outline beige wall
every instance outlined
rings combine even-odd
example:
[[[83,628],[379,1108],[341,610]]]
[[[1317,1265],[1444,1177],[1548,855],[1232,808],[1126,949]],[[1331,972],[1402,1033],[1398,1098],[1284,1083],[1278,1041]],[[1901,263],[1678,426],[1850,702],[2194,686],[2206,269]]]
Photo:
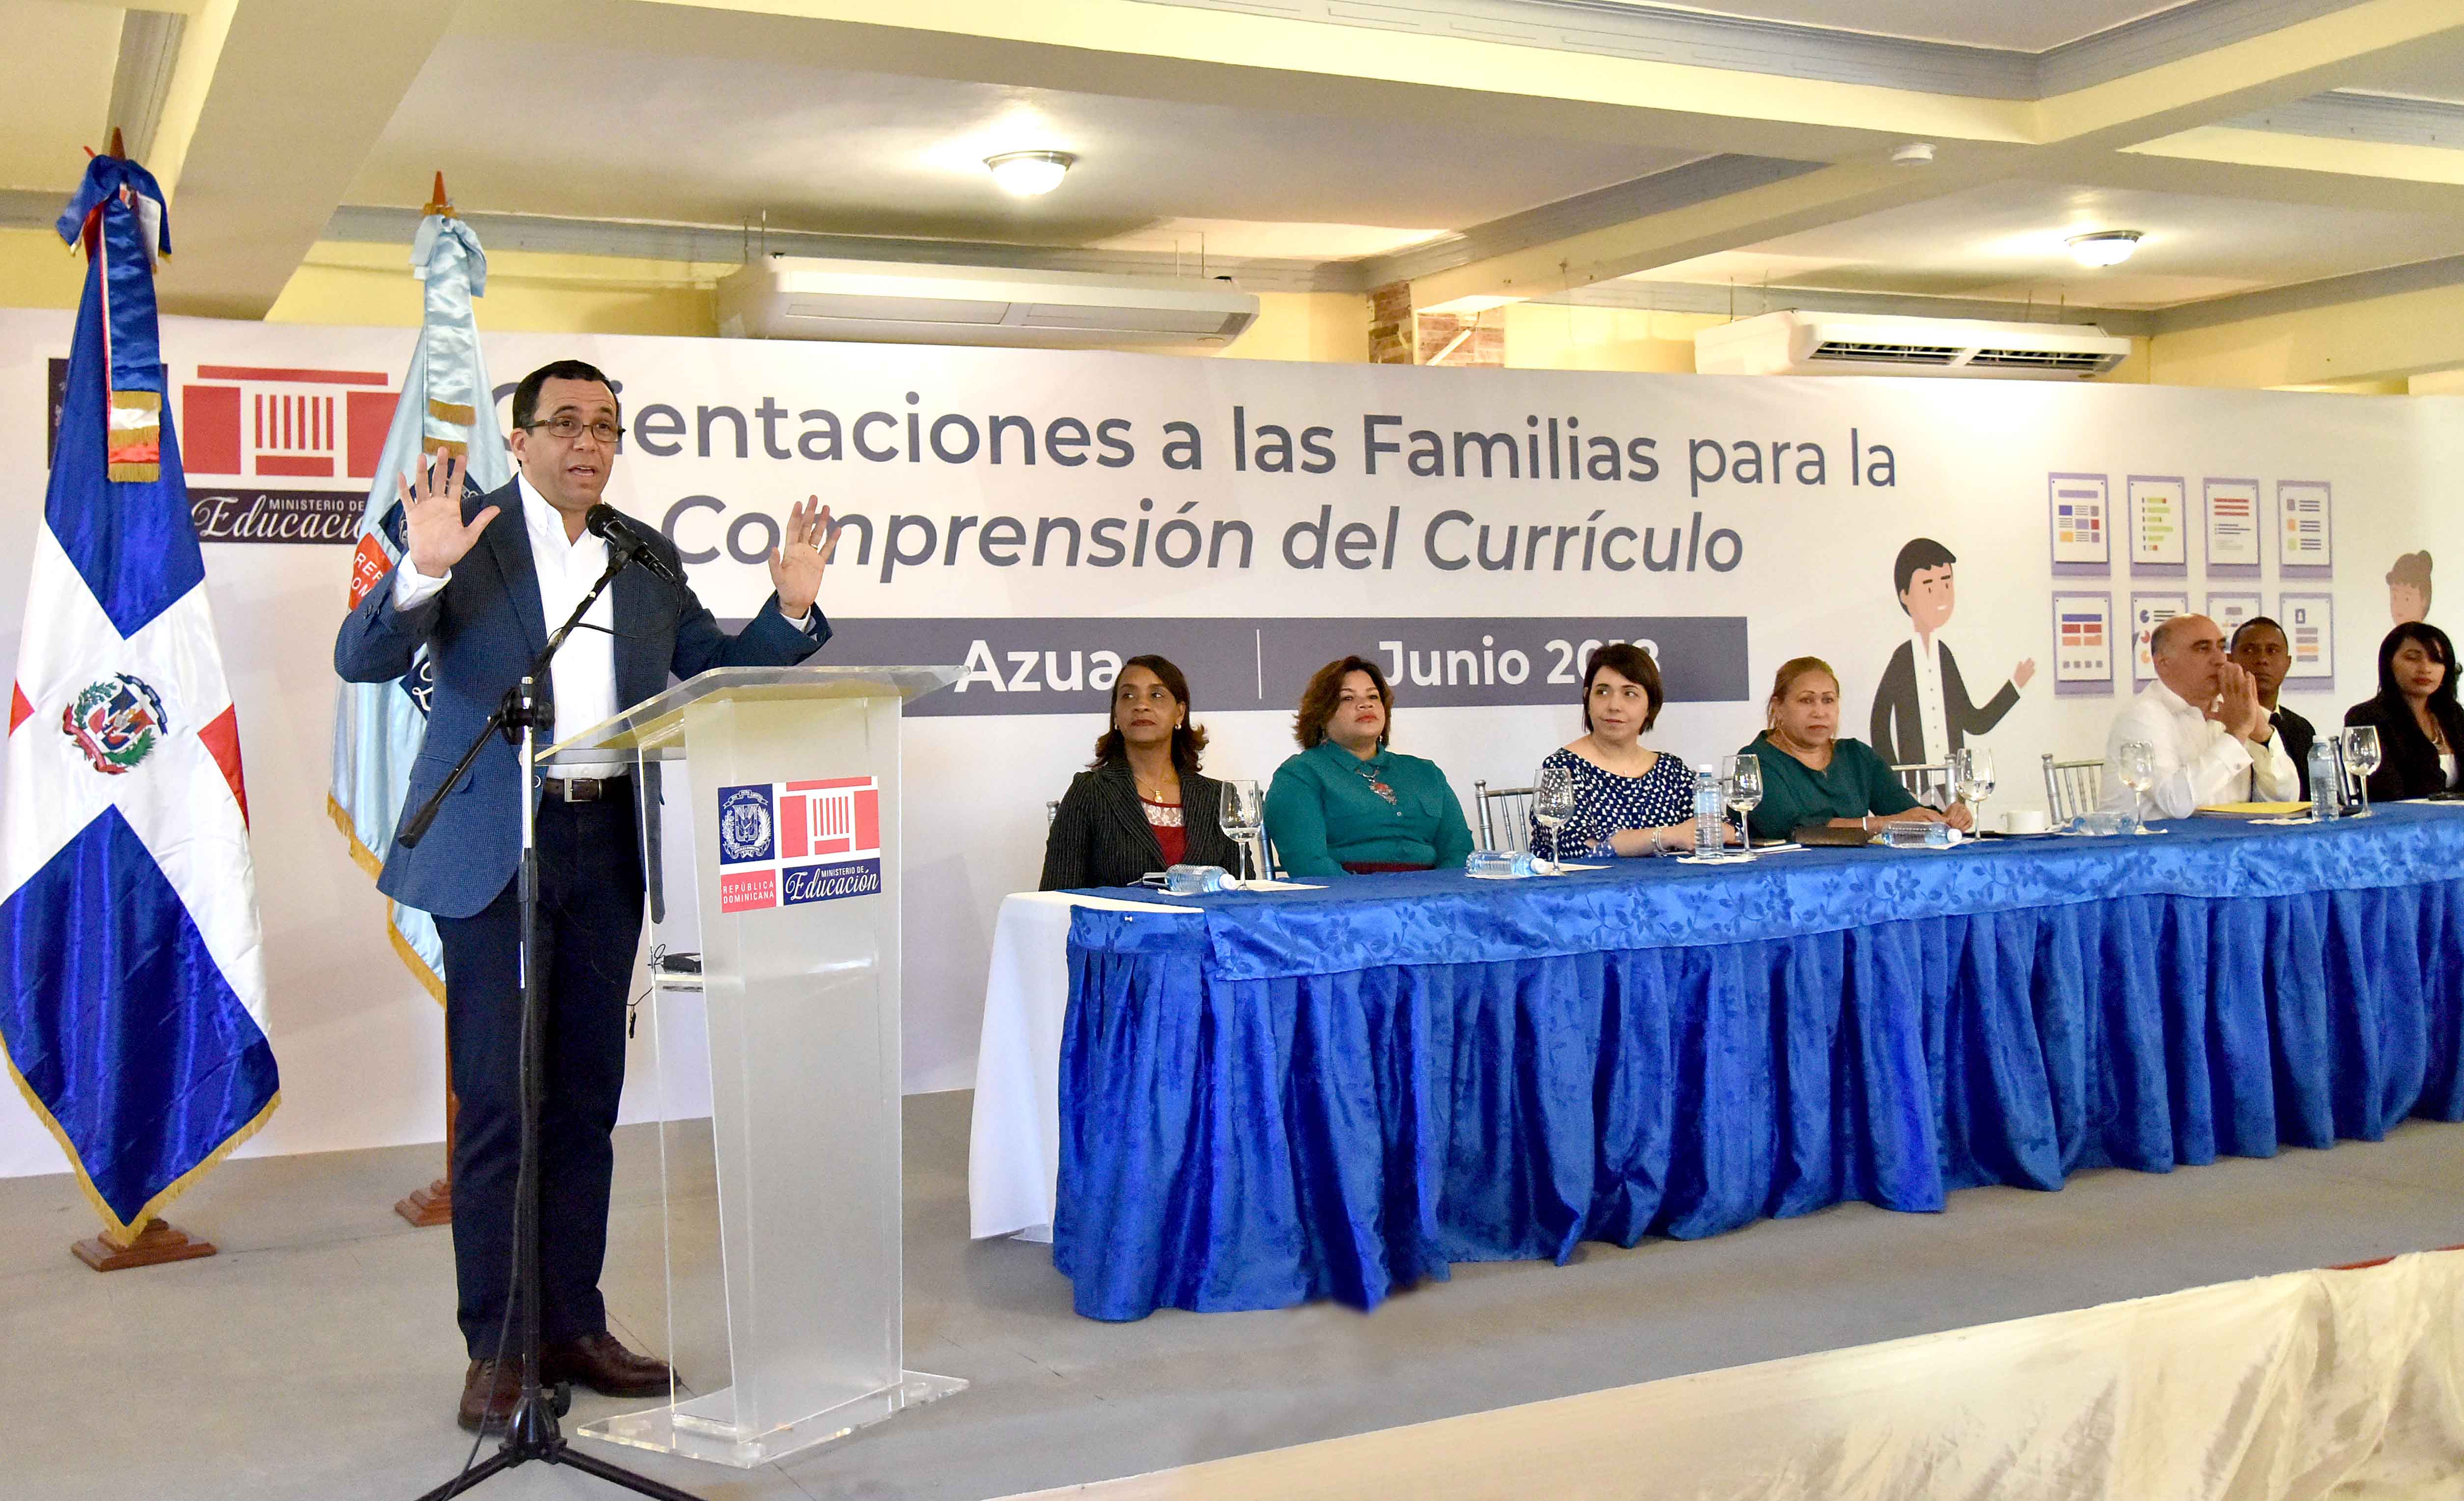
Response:
[[[0,305],[32,308],[75,308],[82,291],[84,261],[49,231],[0,230]]]
[[[2163,384],[2219,386],[2272,387],[2401,380],[2429,372],[2464,367],[2464,285],[2328,306],[2158,336],[2152,353],[2153,380]]]
[[[478,306],[481,327],[500,331],[597,333],[711,337],[716,334],[713,285],[735,266],[538,253],[491,253],[486,292]],[[320,242],[297,270],[266,316],[267,322],[417,327],[423,319],[423,287],[410,274],[407,245]]]
[[[1369,356],[1369,303],[1365,294],[1260,294],[1260,319],[1223,353],[1231,357],[1319,363],[1366,363]]]
[[[1498,310],[1506,318],[1506,363],[1514,368],[1692,373],[1694,332],[1727,320],[1718,316],[1518,302]]]

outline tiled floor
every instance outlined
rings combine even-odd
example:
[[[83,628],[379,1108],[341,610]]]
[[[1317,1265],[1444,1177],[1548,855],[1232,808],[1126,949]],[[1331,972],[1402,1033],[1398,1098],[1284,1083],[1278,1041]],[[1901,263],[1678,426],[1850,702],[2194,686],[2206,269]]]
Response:
[[[1991,1189],[1957,1194],[1944,1216],[1905,1216],[1852,1205],[1702,1243],[1587,1247],[1575,1264],[1472,1266],[1365,1316],[1331,1306],[1213,1317],[1165,1313],[1130,1326],[1079,1320],[1045,1247],[964,1240],[967,1094],[908,1101],[908,1364],[973,1380],[970,1392],[769,1468],[741,1473],[593,1446],[594,1450],[715,1498],[990,1497],[1666,1376],[2464,1241],[2464,1127],[2412,1122],[2387,1141],[2151,1175],[2088,1173],[2056,1195]],[[232,1162],[174,1209],[174,1221],[222,1246],[218,1258],[99,1277],[65,1254],[93,1224],[66,1177],[0,1181],[0,1497],[290,1501],[411,1496],[452,1474],[469,1444],[450,1417],[462,1368],[446,1230],[413,1231],[390,1213],[392,1200],[434,1173],[433,1148]],[[615,1318],[638,1343],[665,1337],[653,1137],[635,1128],[625,1136],[607,1287]],[[531,1466],[473,1492],[494,1499],[618,1495],[586,1476]],[[583,1396],[575,1424],[625,1405]]]

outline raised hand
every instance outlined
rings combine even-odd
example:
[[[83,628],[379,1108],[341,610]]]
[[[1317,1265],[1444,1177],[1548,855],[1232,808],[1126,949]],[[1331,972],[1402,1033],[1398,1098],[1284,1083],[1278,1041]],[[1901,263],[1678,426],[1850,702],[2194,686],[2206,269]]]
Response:
[[[828,508],[812,496],[794,507],[786,520],[781,547],[773,550],[768,560],[769,572],[779,596],[781,612],[792,620],[807,613],[817,601],[823,575],[835,551],[839,532]]]
[[[2035,664],[2033,658],[2020,660],[2012,673],[2011,680],[2014,687],[2024,689],[2032,679],[2035,672]]]
[[[2257,739],[2267,724],[2268,715],[2258,699],[2255,683],[2246,670],[2228,661],[2219,670],[2220,701],[2211,716],[2242,739]]]
[[[401,503],[405,512],[407,554],[418,572],[429,578],[441,578],[474,545],[480,534],[499,515],[500,507],[488,505],[466,525],[460,513],[466,462],[461,453],[434,453],[421,471],[416,489],[407,476],[397,476]]]

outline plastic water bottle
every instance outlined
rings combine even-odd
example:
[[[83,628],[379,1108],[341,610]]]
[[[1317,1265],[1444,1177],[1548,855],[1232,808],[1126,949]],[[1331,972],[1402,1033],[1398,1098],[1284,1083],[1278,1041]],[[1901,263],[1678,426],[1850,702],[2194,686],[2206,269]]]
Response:
[[[1694,799],[1695,856],[1699,859],[1719,859],[1724,853],[1725,801],[1717,774],[1708,768],[1698,771]]]
[[[2333,737],[2321,736],[2312,743],[2307,759],[2312,796],[2312,821],[2324,822],[2338,817],[2339,806],[2338,788],[2342,777]]]

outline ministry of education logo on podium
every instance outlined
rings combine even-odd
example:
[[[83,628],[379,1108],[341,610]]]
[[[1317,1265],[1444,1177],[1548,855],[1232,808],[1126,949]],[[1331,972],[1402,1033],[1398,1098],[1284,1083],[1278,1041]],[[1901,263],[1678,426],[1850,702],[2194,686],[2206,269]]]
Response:
[[[719,798],[720,862],[730,864],[776,859],[772,784],[723,788]]]
[[[721,913],[732,914],[879,894],[882,890],[879,792],[876,778],[861,777],[730,786],[717,789],[717,828]]]

